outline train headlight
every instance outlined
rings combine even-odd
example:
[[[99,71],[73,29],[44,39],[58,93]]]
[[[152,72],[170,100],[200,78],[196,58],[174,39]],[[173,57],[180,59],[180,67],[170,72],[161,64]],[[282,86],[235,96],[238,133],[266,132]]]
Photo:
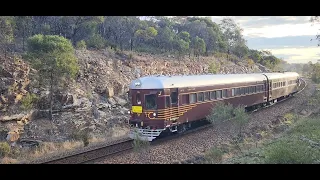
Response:
[[[128,114],[130,114],[130,111],[128,111]]]
[[[153,113],[153,116],[156,117],[156,113]]]

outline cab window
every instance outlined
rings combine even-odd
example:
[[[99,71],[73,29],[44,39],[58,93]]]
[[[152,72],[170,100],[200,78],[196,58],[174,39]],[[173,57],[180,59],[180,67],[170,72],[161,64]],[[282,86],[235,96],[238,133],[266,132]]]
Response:
[[[136,96],[136,102],[139,106],[141,103],[141,98],[140,93],[137,93]]]
[[[170,96],[171,98],[171,102],[172,104],[176,104],[178,100],[178,96],[177,92],[172,92]]]
[[[152,110],[157,109],[156,98],[156,94],[148,94],[150,95],[145,95],[145,108],[148,109]]]

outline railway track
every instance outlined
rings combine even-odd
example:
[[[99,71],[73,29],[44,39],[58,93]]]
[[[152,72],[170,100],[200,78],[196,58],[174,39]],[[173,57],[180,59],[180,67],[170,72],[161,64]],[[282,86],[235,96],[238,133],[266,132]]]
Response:
[[[125,153],[131,151],[133,148],[133,140],[129,139],[123,139],[112,143],[104,145],[104,146],[92,149],[85,151],[74,153],[70,155],[53,159],[46,161],[41,162],[41,164],[79,164],[90,163],[95,161],[101,159],[111,156],[120,154],[121,153]],[[192,129],[180,134],[176,134],[163,138],[158,139],[158,140],[151,143],[151,145],[154,145],[159,144],[163,142],[183,136],[188,134],[209,128],[213,126],[212,124],[208,124]],[[277,102],[278,103],[268,105],[254,110],[248,113],[250,113],[251,114],[261,110],[272,106],[276,104],[278,104],[294,96],[290,96],[290,97],[284,99]],[[303,79],[302,80],[304,85],[303,88],[296,93],[297,94],[301,93],[306,87],[307,86],[307,82]]]

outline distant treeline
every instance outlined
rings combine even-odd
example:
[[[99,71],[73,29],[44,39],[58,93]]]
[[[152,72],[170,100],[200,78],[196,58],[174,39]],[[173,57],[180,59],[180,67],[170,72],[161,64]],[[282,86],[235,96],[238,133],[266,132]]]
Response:
[[[180,56],[185,55],[192,57],[207,56],[211,55],[224,56],[234,61],[239,61],[258,62],[272,69],[282,61],[267,51],[261,51],[250,49],[246,46],[246,42],[242,34],[242,29],[231,19],[227,18],[222,20],[218,25],[209,18],[192,17],[182,16],[169,18],[161,16],[156,17],[154,16],[143,17],[133,16],[2,16],[0,19],[0,48],[6,54],[14,52],[22,52],[26,50],[26,42],[29,37],[39,34],[48,35],[60,35],[70,40],[75,47],[98,49],[110,47],[117,51],[128,50],[152,53],[174,53]]]

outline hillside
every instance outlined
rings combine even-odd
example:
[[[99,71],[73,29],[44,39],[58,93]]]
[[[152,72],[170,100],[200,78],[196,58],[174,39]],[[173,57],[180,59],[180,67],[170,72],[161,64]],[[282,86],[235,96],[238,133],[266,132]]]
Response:
[[[136,53],[124,52],[118,55],[109,49],[99,51],[77,50],[76,55],[79,61],[80,66],[80,70],[76,80],[69,84],[67,90],[61,95],[56,97],[56,105],[53,122],[49,121],[45,116],[45,108],[41,108],[40,104],[45,102],[46,89],[40,89],[35,87],[34,78],[36,73],[24,60],[9,61],[5,64],[3,59],[0,60],[4,65],[1,75],[2,83],[0,89],[4,92],[1,96],[1,114],[0,118],[1,122],[2,132],[1,140],[3,141],[7,132],[20,129],[21,134],[21,138],[32,139],[46,141],[63,141],[68,140],[74,131],[81,130],[88,128],[93,136],[105,136],[114,129],[114,135],[121,134],[121,129],[126,130],[125,123],[128,117],[128,104],[126,94],[130,81],[140,76],[161,74],[165,75],[190,74],[208,74],[210,63],[215,62],[221,64],[220,73],[239,73],[262,72],[264,67],[256,64],[251,67],[245,64],[240,63],[236,64],[221,58],[209,57],[202,57],[196,60],[189,59],[188,57],[179,60],[169,56],[153,55],[145,53]],[[37,108],[27,111],[23,111],[21,101],[29,91],[41,96]],[[27,125],[20,119],[26,119]],[[8,89],[16,89],[12,92]],[[62,104],[59,108],[59,103]]]

